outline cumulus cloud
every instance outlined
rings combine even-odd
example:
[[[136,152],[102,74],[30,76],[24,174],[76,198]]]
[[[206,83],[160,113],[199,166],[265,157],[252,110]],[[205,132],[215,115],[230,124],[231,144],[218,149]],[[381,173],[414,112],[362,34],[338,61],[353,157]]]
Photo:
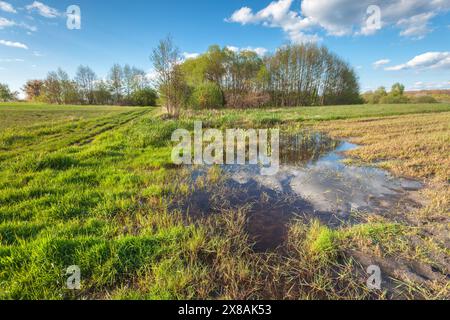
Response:
[[[385,70],[390,71],[396,71],[412,69],[422,70],[427,69],[443,69],[450,68],[450,52],[428,52],[423,54],[422,54],[415,57],[406,63],[390,67],[385,68]]]
[[[294,0],[279,0],[271,3],[265,8],[255,13],[251,8],[244,7],[234,12],[226,21],[234,23],[239,23],[243,25],[250,24],[260,24],[266,27],[277,28],[281,28],[293,42],[299,43],[304,42],[312,42],[320,40],[320,37],[314,34],[306,34],[303,30],[308,30],[313,24],[310,19],[301,17],[297,11],[290,10]]]
[[[17,12],[14,8],[10,3],[4,1],[0,1],[0,10],[10,13],[17,13]]]
[[[47,18],[55,18],[62,15],[61,14],[57,9],[56,9],[44,4],[44,3],[37,1],[35,1],[31,4],[26,6],[26,9],[31,12],[32,11],[37,11],[39,15],[40,15]]]
[[[385,65],[390,63],[390,60],[388,59],[383,59],[379,60],[373,63],[373,67],[376,69],[378,69]]]
[[[1,45],[14,48],[19,48],[23,49],[28,50],[28,46],[24,44],[19,42],[15,42],[4,40],[0,40],[0,45]]]
[[[394,26],[400,30],[399,34],[404,37],[421,38],[433,30],[430,26],[431,20],[438,15],[450,10],[450,0],[352,0],[301,0],[301,8],[296,11],[294,0],[275,0],[262,10],[255,12],[252,8],[244,7],[237,10],[225,21],[244,25],[251,24],[258,24],[268,27],[281,28],[293,42],[316,41],[321,38],[317,34],[317,30],[323,30],[329,35],[337,36],[356,35],[370,35],[385,27]],[[367,11],[373,4],[380,9],[380,15],[379,27],[374,28],[371,24],[374,12]]]

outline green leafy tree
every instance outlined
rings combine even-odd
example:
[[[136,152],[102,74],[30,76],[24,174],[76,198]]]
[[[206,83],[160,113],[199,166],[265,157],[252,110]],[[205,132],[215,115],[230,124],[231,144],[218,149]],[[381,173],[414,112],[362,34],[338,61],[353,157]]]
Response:
[[[158,96],[157,93],[154,89],[150,88],[141,88],[143,89],[138,89],[134,91],[131,95],[131,102],[133,105],[140,106],[155,106],[157,101]]]
[[[106,105],[112,103],[112,94],[109,84],[102,80],[97,82],[96,82],[93,93],[94,103],[100,105]]]
[[[9,87],[8,85],[0,83],[0,101],[3,102],[8,102],[12,101],[17,100],[17,92],[12,92]]]
[[[209,81],[201,84],[194,88],[190,101],[191,107],[198,109],[204,109],[221,108],[224,104],[224,100],[222,92],[220,87],[214,82]]]
[[[396,97],[402,96],[404,95],[405,87],[404,85],[399,83],[395,83],[392,87],[391,92],[392,95]]]

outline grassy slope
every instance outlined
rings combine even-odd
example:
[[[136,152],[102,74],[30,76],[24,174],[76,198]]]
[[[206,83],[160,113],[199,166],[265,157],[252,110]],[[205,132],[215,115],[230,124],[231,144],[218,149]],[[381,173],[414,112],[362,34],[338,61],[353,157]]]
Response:
[[[212,126],[235,126],[239,123],[265,125],[304,120],[326,120],[410,114],[434,113],[428,116],[408,116],[382,120],[376,131],[409,141],[408,133],[433,130],[432,136],[423,135],[415,142],[418,150],[432,140],[431,147],[421,154],[434,161],[441,159],[448,137],[448,119],[449,105],[364,106],[284,109],[269,111],[237,111],[199,112],[179,120],[159,120],[156,109],[146,108],[22,106],[0,106],[0,138],[0,298],[150,298],[328,298],[381,298],[386,295],[366,291],[364,268],[347,253],[356,249],[351,243],[359,243],[358,252],[386,252],[392,255],[400,253],[424,262],[431,257],[419,247],[408,244],[412,229],[402,224],[377,218],[360,227],[335,232],[317,224],[307,226],[299,222],[293,222],[287,246],[290,256],[256,254],[251,251],[245,235],[245,211],[227,212],[218,217],[208,218],[199,225],[184,220],[180,215],[167,213],[167,206],[173,194],[187,195],[190,189],[184,173],[170,164],[170,136],[175,128],[192,127],[192,115]],[[442,297],[449,293],[441,282],[428,284],[412,283],[398,275],[403,296]],[[344,123],[332,121],[320,124],[320,128],[336,135],[371,137],[370,126],[356,119]],[[73,293],[64,289],[64,270],[73,263],[81,266],[84,286],[80,292]],[[396,149],[365,140],[370,145],[375,145],[377,151],[392,159],[400,156]],[[449,254],[431,239],[426,244],[439,254]],[[444,213],[446,201],[437,199],[435,207]],[[429,176],[444,177],[445,171],[428,170]],[[207,179],[217,184],[217,173],[211,172]],[[401,132],[396,134],[399,119],[404,119]],[[405,161],[405,167],[414,168],[414,163]],[[344,125],[349,131],[339,131]],[[424,170],[417,170],[422,178]]]

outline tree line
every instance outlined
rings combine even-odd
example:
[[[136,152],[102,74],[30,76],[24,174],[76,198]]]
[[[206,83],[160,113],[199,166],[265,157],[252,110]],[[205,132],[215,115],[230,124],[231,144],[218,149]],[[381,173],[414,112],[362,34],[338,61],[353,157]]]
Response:
[[[234,51],[214,45],[209,48],[207,52],[195,58],[184,60],[170,37],[160,41],[159,46],[153,50],[152,59],[157,77],[156,83],[162,102],[172,114],[183,108],[218,108],[223,107],[234,108],[310,106],[362,103],[357,76],[349,64],[330,52],[327,48],[312,44],[288,45],[278,49],[273,55],[260,56],[252,51]]]
[[[405,95],[405,86],[400,83],[395,83],[391,88],[391,92],[387,92],[386,87],[380,87],[376,90],[367,92],[362,95],[365,103],[372,104],[395,104],[418,103],[438,103],[438,100],[431,95],[420,95],[416,97],[412,96]]]
[[[47,76],[44,80],[29,80],[22,89],[26,95],[28,101],[32,101],[56,104],[110,105],[121,105],[152,106],[156,104],[157,97],[157,93],[153,88],[147,78],[146,74],[143,70],[127,65],[123,66],[115,64],[110,70],[106,79],[99,79],[95,72],[88,66],[79,66],[73,79],[69,77],[68,73],[60,68],[55,71],[49,72]]]
[[[51,72],[42,80],[29,80],[23,88],[28,100],[55,104],[118,105],[141,105],[146,106],[159,104],[166,107],[169,113],[176,114],[183,108],[201,109],[220,108],[247,108],[270,107],[314,106],[362,103],[357,75],[350,65],[324,47],[313,44],[287,45],[280,48],[274,53],[263,57],[252,51],[236,51],[213,45],[205,53],[193,58],[185,59],[170,37],[161,40],[151,55],[155,77],[151,82],[143,70],[127,65],[123,66],[116,64],[110,70],[106,79],[100,79],[89,66],[79,66],[73,79],[61,68]]]

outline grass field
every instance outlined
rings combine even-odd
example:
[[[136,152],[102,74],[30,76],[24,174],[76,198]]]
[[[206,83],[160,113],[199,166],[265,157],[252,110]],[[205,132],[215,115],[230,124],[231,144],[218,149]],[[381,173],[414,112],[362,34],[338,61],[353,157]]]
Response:
[[[378,105],[262,110],[230,110],[185,112],[178,120],[166,119],[159,108],[95,107],[0,104],[0,299],[325,299],[450,298],[450,105]],[[352,163],[374,163],[398,175],[420,179],[426,186],[422,193],[424,206],[412,212],[400,213],[394,208],[391,216],[370,216],[366,223],[334,230],[315,222],[291,221],[283,252],[254,253],[245,230],[247,209],[225,210],[219,215],[193,219],[170,207],[178,199],[188,197],[193,190],[221,183],[220,169],[212,168],[202,184],[191,185],[189,171],[171,164],[171,133],[178,128],[192,128],[194,119],[203,120],[205,127],[234,128],[244,126],[300,128],[311,127],[335,137],[346,138],[363,146],[350,154]],[[387,287],[380,291],[368,291],[366,284],[366,266],[378,263],[386,277]],[[79,264],[82,274],[82,288],[78,291],[66,290],[66,267]]]

